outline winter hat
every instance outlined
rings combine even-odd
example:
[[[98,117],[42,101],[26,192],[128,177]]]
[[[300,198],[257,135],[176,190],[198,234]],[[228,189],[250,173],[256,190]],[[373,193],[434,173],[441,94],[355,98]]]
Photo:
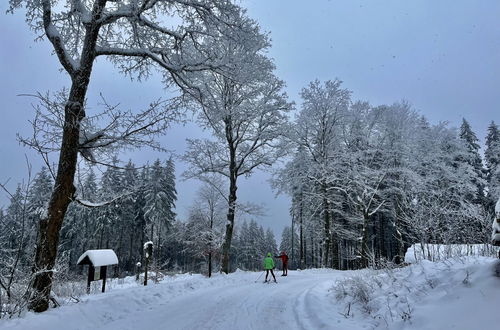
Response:
[[[271,257],[271,253],[269,252],[268,251],[267,257]]]

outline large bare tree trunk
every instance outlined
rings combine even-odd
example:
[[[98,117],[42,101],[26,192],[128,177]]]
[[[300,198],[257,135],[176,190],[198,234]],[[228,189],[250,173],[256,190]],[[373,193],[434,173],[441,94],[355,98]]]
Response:
[[[210,234],[209,247],[208,260],[208,277],[212,277],[212,263],[213,245],[213,227],[215,214],[214,205],[210,199],[210,224],[209,222],[211,236]]]
[[[312,232],[310,237],[311,243],[311,266],[313,267],[317,267],[316,262],[316,258],[317,260],[315,253],[316,253],[315,248],[315,244]]]
[[[72,94],[65,107],[65,122],[57,174],[53,190],[49,204],[47,217],[39,221],[39,229],[35,257],[34,274],[34,278],[32,286],[33,291],[29,307],[32,310],[36,312],[42,312],[48,309],[48,306],[52,284],[53,268],[56,261],[60,230],[68,207],[73,197],[75,190],[73,183],[77,161],[80,122],[84,115],[83,109],[84,91],[76,90],[80,88],[72,88]]]
[[[210,278],[212,274],[212,252],[209,252],[208,255],[208,277]]]
[[[331,267],[335,269],[341,269],[341,264],[339,256],[339,247],[340,241],[337,237],[336,235],[332,234],[331,237],[331,259],[332,259],[331,263]]]
[[[364,267],[368,267],[369,263],[369,259],[372,254],[372,250],[370,249],[369,242],[369,237],[370,233],[369,232],[370,228],[369,223],[369,215],[367,211],[363,211],[363,220],[361,248],[361,266]]]
[[[234,227],[234,223],[236,202],[237,197],[236,194],[237,189],[236,182],[236,177],[232,176],[230,180],[230,191],[228,201],[228,208],[226,229],[225,238],[222,248],[223,257],[222,260],[222,266],[221,271],[228,274],[230,270],[229,262],[231,245]]]
[[[305,246],[303,228],[303,214],[302,199],[300,203],[299,219],[300,223],[299,227],[300,253],[299,251],[300,257],[299,256],[300,261],[300,269],[304,269],[305,267]]]
[[[237,180],[236,149],[235,149],[232,137],[231,127],[227,125],[226,128],[226,135],[228,142],[230,156],[229,173],[230,185],[229,189],[228,204],[228,208],[226,230],[224,242],[222,248],[222,264],[221,271],[228,274],[230,270],[229,260],[230,256],[230,251],[234,227],[234,223],[236,206],[237,194],[236,196],[237,188]]]
[[[331,241],[330,226],[330,209],[328,200],[327,195],[326,184],[322,184],[323,196],[323,208],[324,230],[324,240],[323,244],[322,267],[328,267],[329,254]]]
[[[95,47],[100,27],[97,23],[86,26],[86,32],[79,69],[70,73],[72,81],[71,87],[65,108],[63,132],[56,176],[53,190],[49,202],[47,216],[39,222],[39,227],[33,272],[32,290],[28,309],[38,312],[48,310],[53,277],[53,270],[56,260],[60,231],[67,209],[75,194],[74,180],[76,169],[79,146],[80,124],[85,116],[84,103],[95,57]],[[95,5],[92,12],[94,20],[99,18],[107,0],[99,0]]]
[[[293,268],[294,267],[295,257],[294,248],[294,244],[295,226],[294,228],[295,221],[295,217],[293,213],[292,214],[291,234],[291,257],[290,264]]]

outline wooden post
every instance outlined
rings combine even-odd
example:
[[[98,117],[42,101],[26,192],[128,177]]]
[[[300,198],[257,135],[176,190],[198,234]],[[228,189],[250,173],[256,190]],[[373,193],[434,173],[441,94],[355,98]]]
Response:
[[[136,267],[136,281],[139,281],[140,274],[141,264],[140,262],[137,262]]]
[[[94,273],[95,271],[93,266],[91,265],[89,265],[88,279],[87,282],[87,294],[90,294],[91,283],[94,279]]]
[[[144,282],[144,286],[147,286],[148,274],[148,270],[149,258],[145,258],[145,269]]]
[[[106,281],[107,270],[107,266],[101,266],[100,273],[101,273],[101,277],[103,281],[102,286],[102,293],[106,292],[105,291]]]
[[[209,252],[208,255],[208,277],[211,277],[212,273],[212,252]]]
[[[147,286],[148,272],[148,267],[151,259],[153,255],[153,244],[151,241],[144,243],[145,259],[145,269],[144,286]]]
[[[295,236],[294,227],[295,219],[294,212],[292,212],[291,232],[291,261],[290,263],[293,268],[294,266],[294,262],[295,258],[294,251],[294,234]]]

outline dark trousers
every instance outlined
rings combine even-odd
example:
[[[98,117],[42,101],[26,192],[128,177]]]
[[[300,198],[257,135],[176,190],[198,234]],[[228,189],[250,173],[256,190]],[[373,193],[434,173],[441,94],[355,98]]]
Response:
[[[288,264],[287,263],[283,263],[283,275],[287,275],[288,268]]]
[[[272,269],[266,269],[266,272],[265,281],[267,281],[269,273],[270,271],[271,273],[271,274],[274,279],[275,282],[276,280],[274,273]]]

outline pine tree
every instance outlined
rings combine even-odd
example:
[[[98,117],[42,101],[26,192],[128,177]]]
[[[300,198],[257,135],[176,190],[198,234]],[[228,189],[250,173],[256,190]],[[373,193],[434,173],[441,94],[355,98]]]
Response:
[[[487,185],[488,189],[487,204],[488,211],[493,215],[495,202],[500,196],[500,132],[498,126],[492,121],[488,128],[488,132],[486,138],[485,160],[487,173]]]
[[[240,227],[239,233],[237,236],[237,241],[235,242],[235,246],[239,252],[237,253],[239,262],[241,268],[245,270],[249,270],[253,268],[252,261],[253,256],[252,249],[253,242],[251,241],[251,237],[249,227],[247,221],[244,221]]]
[[[102,249],[106,249],[115,244],[119,237],[119,224],[121,220],[121,211],[119,201],[118,199],[117,201],[109,203],[107,205],[97,208],[97,229],[98,241],[97,248]],[[107,167],[101,178],[100,182],[99,199],[102,201],[111,201],[117,198],[122,194],[124,189],[122,185],[123,181],[122,179],[123,174],[118,165],[118,160],[114,158],[112,167]]]
[[[289,258],[290,268],[293,268],[295,260],[293,259],[298,257],[300,248],[299,243],[299,237],[297,233],[293,233],[291,227],[287,226],[282,230],[281,240],[279,248],[280,251],[285,251]],[[293,238],[293,243],[291,242]],[[293,250],[292,248],[293,245]]]
[[[22,186],[18,185],[15,191],[10,198],[9,203],[4,216],[4,222],[0,225],[2,225],[0,234],[2,239],[1,241],[7,245],[10,250],[16,249],[18,244],[26,246],[26,235],[28,226],[26,197]]]
[[[53,184],[52,179],[47,168],[46,167],[42,167],[39,173],[35,177],[32,185],[30,188],[28,200],[29,206],[29,212],[36,214],[41,214],[45,213],[52,189]],[[34,220],[38,222],[38,219]]]
[[[482,161],[479,151],[480,149],[479,141],[476,135],[472,130],[469,123],[464,118],[461,125],[459,137],[463,142],[466,148],[460,160],[467,162],[472,167],[473,173],[470,174],[470,180],[475,185],[477,190],[475,196],[471,196],[474,202],[479,204],[484,203],[484,190],[485,186],[484,173]]]
[[[274,255],[276,255],[278,251],[276,240],[274,234],[270,228],[267,228],[265,236],[265,249],[269,254],[269,252],[273,254]]]
[[[154,262],[161,262],[163,257],[163,240],[168,230],[174,222],[176,216],[174,212],[176,198],[174,165],[171,159],[164,168],[158,158],[149,169],[149,176],[147,182],[145,183],[144,217],[146,221],[146,237],[155,243],[156,258]]]
[[[73,247],[76,258],[87,250],[98,248],[98,238],[95,234],[96,230],[98,227],[98,215],[100,211],[99,208],[90,208],[79,205],[70,205],[71,209],[74,209],[74,214],[80,217],[75,217],[74,221],[68,221],[68,226],[71,226],[76,233],[78,238]],[[97,177],[92,167],[90,167],[88,172],[84,179],[79,192],[83,200],[89,201],[94,203],[99,201],[99,195],[100,189]]]
[[[36,228],[40,219],[46,216],[46,212],[53,186],[52,178],[49,173],[48,169],[46,167],[42,167],[39,173],[37,173],[30,187],[29,188],[27,202],[27,212],[28,216],[27,231],[29,234],[28,241],[31,246],[35,245],[37,229]]]

